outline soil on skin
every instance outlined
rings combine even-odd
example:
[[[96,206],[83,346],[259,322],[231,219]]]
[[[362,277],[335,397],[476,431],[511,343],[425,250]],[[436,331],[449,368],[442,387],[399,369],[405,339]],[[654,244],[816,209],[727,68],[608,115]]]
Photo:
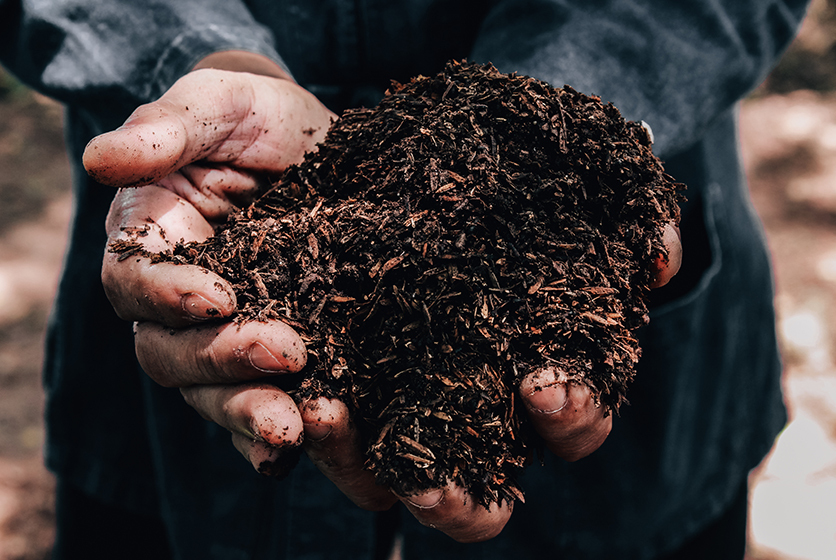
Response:
[[[239,300],[238,321],[279,319],[296,328],[307,344],[310,361],[292,392],[297,399],[324,394],[347,401],[367,444],[368,465],[380,482],[403,494],[439,487],[451,480],[467,488],[481,505],[524,497],[514,477],[538,446],[515,392],[523,375],[549,369],[561,380],[589,385],[601,405],[615,412],[623,402],[641,352],[634,332],[648,320],[646,300],[656,258],[665,252],[661,239],[662,225],[677,220],[681,187],[668,176],[651,150],[649,134],[640,124],[625,121],[616,108],[568,87],[557,89],[529,77],[502,74],[490,66],[451,62],[441,74],[393,85],[377,108],[348,111],[333,125],[324,143],[250,207],[233,216],[205,243],[182,245],[159,259],[202,265],[232,282]],[[110,248],[127,256],[137,252],[138,243],[124,240]]]

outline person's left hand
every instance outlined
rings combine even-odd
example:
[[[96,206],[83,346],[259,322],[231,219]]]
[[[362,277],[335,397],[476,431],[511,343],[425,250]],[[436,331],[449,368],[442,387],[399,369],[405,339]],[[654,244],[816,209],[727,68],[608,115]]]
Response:
[[[530,374],[523,379],[519,391],[531,422],[549,450],[564,460],[576,461],[591,454],[603,444],[612,429],[613,415],[597,404],[588,387],[567,381],[557,370],[548,368]],[[359,452],[358,440],[344,403],[320,398],[299,407],[305,420],[308,452],[322,471],[344,488],[354,487],[355,491],[372,482],[363,466],[365,459]],[[450,483],[443,488],[400,498],[407,508],[422,524],[439,529],[460,542],[476,542],[489,539],[499,534],[512,515],[514,503],[493,503],[487,509],[476,503],[463,487]],[[657,288],[666,285],[680,269],[682,250],[678,228],[670,224],[665,226],[662,236],[667,252],[655,258],[656,278],[650,287]]]

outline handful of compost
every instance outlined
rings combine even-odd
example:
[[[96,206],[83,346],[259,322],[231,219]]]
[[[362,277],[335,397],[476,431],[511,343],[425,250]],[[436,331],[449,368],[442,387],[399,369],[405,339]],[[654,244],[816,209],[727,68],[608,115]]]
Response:
[[[297,398],[328,395],[345,401],[364,437],[368,467],[380,482],[403,496],[456,481],[483,505],[524,497],[515,479],[538,444],[515,394],[522,376],[550,367],[563,381],[588,385],[603,408],[619,410],[641,353],[634,331],[648,321],[646,299],[655,274],[654,260],[666,252],[661,238],[664,224],[678,221],[679,186],[667,175],[651,150],[647,129],[623,119],[615,107],[567,87],[560,89],[528,77],[502,74],[491,66],[452,62],[437,76],[416,78],[407,84],[394,83],[377,108],[349,110],[332,126],[325,141],[249,207],[233,215],[206,242],[181,245],[156,259],[201,265],[229,280],[236,290],[239,321],[278,319],[297,329],[308,347],[308,364],[289,392]]]

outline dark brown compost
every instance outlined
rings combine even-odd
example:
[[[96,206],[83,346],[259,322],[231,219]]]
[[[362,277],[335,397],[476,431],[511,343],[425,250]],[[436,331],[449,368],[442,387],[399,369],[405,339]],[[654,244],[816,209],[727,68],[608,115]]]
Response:
[[[641,352],[634,332],[648,320],[646,300],[656,258],[663,253],[662,224],[678,221],[679,189],[651,151],[649,135],[640,124],[625,121],[614,106],[566,87],[558,89],[530,77],[502,74],[489,65],[452,62],[440,74],[393,85],[377,108],[350,110],[334,123],[324,143],[252,205],[234,215],[205,243],[180,245],[163,259],[203,266],[230,280],[238,295],[238,320],[280,319],[295,327],[307,344],[310,361],[292,392],[298,398],[325,394],[346,400],[367,445],[368,467],[380,482],[403,494],[443,486],[449,479],[465,486],[482,505],[523,497],[515,477],[537,446],[516,393],[522,375],[551,367],[562,379],[589,386],[603,408],[619,410]]]

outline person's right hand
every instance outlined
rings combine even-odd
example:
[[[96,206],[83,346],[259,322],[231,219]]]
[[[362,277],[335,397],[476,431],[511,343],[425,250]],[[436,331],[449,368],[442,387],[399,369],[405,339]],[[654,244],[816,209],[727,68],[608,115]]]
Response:
[[[238,67],[266,72],[272,76],[204,69],[185,75],[158,101],[138,108],[123,127],[93,139],[84,153],[84,163],[90,175],[102,183],[122,188],[116,193],[106,223],[109,244],[127,240],[152,253],[168,250],[176,241],[201,241],[214,233],[212,224],[254,196],[265,174],[276,173],[297,162],[323,138],[335,115],[268,61],[243,53],[218,53],[206,66]],[[101,280],[117,315],[135,323],[135,350],[145,372],[163,386],[180,388],[185,398],[201,415],[229,429],[235,446],[260,471],[273,472],[280,468],[285,448],[298,445],[307,431],[311,456],[355,502],[368,509],[387,509],[397,499],[386,489],[374,484],[372,474],[362,469],[362,459],[347,417],[328,415],[330,403],[308,403],[301,412],[289,396],[263,378],[301,370],[308,354],[299,335],[280,321],[234,323],[222,321],[236,310],[236,296],[226,280],[200,267],[152,262],[140,254],[105,252]],[[323,429],[335,433],[324,438]]]

